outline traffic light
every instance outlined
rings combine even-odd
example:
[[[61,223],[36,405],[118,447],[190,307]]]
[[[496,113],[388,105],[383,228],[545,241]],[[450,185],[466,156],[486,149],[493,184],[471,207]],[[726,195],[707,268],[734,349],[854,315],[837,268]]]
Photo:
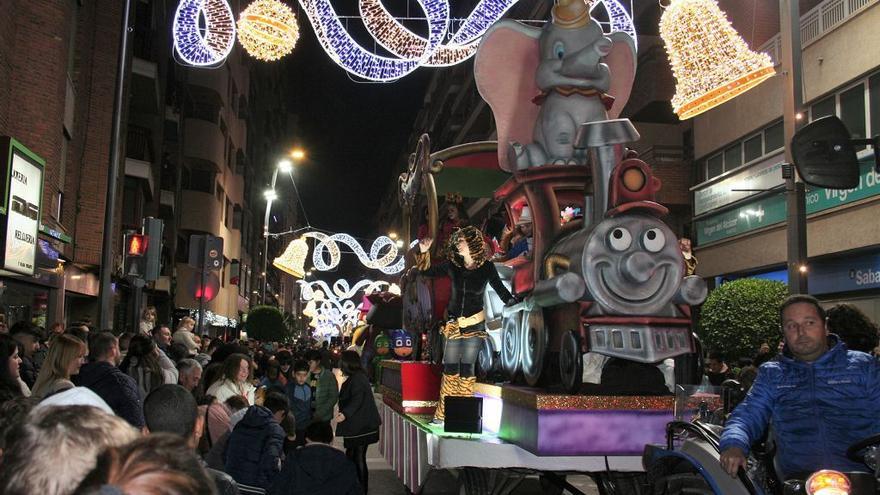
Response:
[[[156,281],[159,277],[161,266],[161,262],[163,231],[164,225],[161,219],[150,217],[143,218],[142,229],[143,234],[152,241],[148,243],[145,256],[146,258],[145,264],[144,279],[147,281]]]
[[[148,236],[141,234],[131,233],[124,236],[124,244],[123,276],[141,278],[144,276],[146,268],[146,254],[149,242]]]
[[[224,259],[223,256],[223,247],[224,243],[223,238],[207,235],[204,239],[205,244],[204,255],[204,269],[209,272],[219,271],[223,266]]]
[[[204,302],[208,302],[214,299],[220,291],[220,282],[218,276],[212,273],[205,276],[205,288],[202,289],[200,277],[197,272],[190,282],[190,292],[195,300],[198,300],[204,297]]]

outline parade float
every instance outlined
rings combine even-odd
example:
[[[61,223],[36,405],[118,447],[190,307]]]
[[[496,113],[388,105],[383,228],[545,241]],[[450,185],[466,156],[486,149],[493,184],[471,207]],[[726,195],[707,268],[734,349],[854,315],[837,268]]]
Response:
[[[498,141],[467,144],[431,153],[429,136],[423,136],[399,185],[406,243],[419,225],[419,235],[436,239],[442,228],[437,197],[463,182],[474,204],[502,207],[508,226],[515,226],[526,213],[533,225],[529,254],[496,263],[497,270],[518,301],[505,307],[493,290],[485,291],[486,339],[479,356],[480,377],[504,377],[502,382],[476,384],[475,396],[482,398],[481,433],[462,434],[429,423],[430,415],[407,412],[403,403],[426,387],[412,384],[400,363],[388,362],[379,375],[384,398],[382,451],[407,488],[419,493],[434,469],[458,469],[465,493],[491,493],[531,472],[565,487],[565,473],[593,474],[602,494],[615,489],[637,494],[644,445],[664,442],[666,424],[675,417],[674,362],[698,351],[691,329],[691,306],[702,303],[707,291],[701,278],[687,275],[676,234],[662,221],[668,210],[654,200],[662,184],[648,165],[625,147],[640,138],[630,120],[617,118],[626,103],[635,74],[636,50],[633,37],[623,32],[604,33],[583,1],[559,0],[553,8],[553,20],[541,29],[501,20],[486,32],[477,51],[474,68],[477,87],[494,114]],[[438,292],[412,270],[403,281],[404,327],[435,342]],[[432,403],[419,394],[421,411]],[[436,361],[443,343],[433,346]]]

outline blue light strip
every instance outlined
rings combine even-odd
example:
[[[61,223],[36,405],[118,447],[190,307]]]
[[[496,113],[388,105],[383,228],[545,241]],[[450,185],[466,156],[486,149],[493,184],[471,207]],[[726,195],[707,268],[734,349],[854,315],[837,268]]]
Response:
[[[173,54],[176,61],[182,65],[196,67],[217,67],[221,65],[232,50],[235,39],[235,22],[230,5],[224,0],[181,0],[176,10],[172,29],[174,44]],[[205,28],[200,28],[199,23],[203,19]]]

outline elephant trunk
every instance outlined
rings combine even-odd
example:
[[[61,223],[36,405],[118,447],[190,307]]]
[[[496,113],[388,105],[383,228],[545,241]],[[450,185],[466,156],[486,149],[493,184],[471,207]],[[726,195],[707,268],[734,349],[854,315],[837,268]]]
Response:
[[[579,51],[567,56],[563,59],[560,73],[566,77],[581,79],[592,79],[596,78],[600,75],[599,68],[599,64],[602,58],[610,53],[612,46],[612,41],[604,36],[594,43],[585,47]]]

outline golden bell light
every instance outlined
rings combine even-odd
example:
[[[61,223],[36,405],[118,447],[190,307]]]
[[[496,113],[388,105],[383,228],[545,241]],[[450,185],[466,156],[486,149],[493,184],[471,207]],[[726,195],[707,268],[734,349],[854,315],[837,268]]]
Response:
[[[303,278],[305,270],[304,265],[309,249],[308,245],[304,238],[300,237],[289,244],[282,255],[274,259],[273,266],[297,278]]]
[[[676,82],[676,92],[672,100],[673,109],[680,119],[688,119],[730,100],[775,75],[774,65],[769,55],[752,51],[733,27],[715,0],[671,0],[661,17],[660,34],[665,44]]]

